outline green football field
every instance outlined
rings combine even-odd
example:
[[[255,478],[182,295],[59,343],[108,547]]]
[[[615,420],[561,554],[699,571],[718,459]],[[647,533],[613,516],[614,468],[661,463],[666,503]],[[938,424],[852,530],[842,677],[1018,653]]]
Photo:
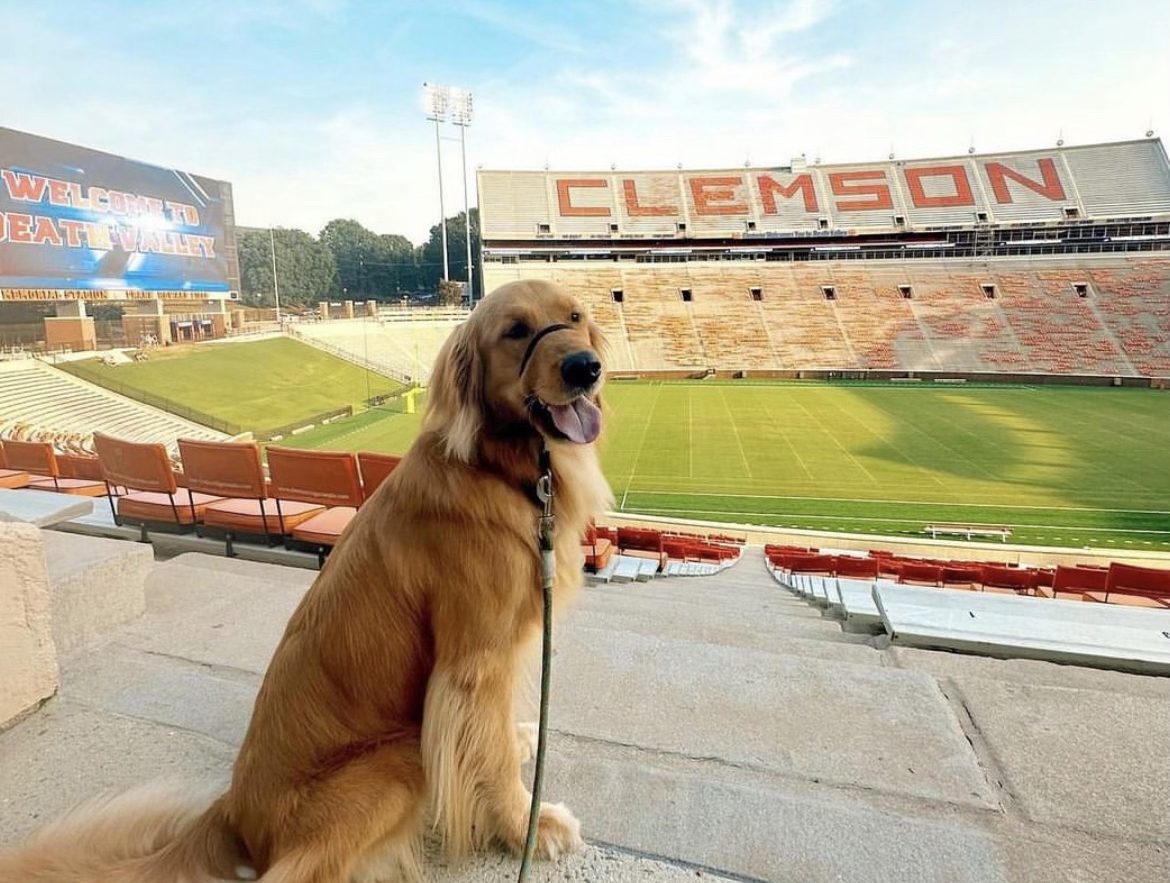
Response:
[[[952,385],[867,385],[706,381],[702,382],[614,382],[606,388],[610,407],[602,460],[620,510],[635,513],[828,530],[918,536],[931,521],[1011,526],[1015,543],[1170,550],[1170,393],[1133,389]],[[417,433],[419,417],[376,410],[299,436],[294,443],[308,447],[402,452]]]
[[[95,359],[61,365],[88,380],[155,404],[151,396],[163,400],[165,408],[185,416],[184,409],[199,413],[192,419],[205,415],[230,426],[224,430],[232,433],[246,429],[260,434],[310,417],[349,406],[361,409],[367,398],[402,391],[404,385],[287,337],[250,342],[188,345],[152,350],[147,361],[110,367]]]

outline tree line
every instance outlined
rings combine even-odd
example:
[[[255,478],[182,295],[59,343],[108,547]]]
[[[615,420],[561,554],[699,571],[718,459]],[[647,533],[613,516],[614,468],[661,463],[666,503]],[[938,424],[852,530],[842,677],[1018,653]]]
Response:
[[[273,263],[274,243],[281,304],[311,306],[324,299],[339,299],[393,301],[406,297],[428,297],[438,293],[443,270],[440,225],[432,226],[428,240],[418,247],[399,234],[376,234],[355,220],[337,219],[328,222],[316,237],[300,229],[275,228],[270,236],[268,229],[247,229],[236,231],[242,300],[249,305],[274,306]],[[461,212],[447,220],[449,276],[453,281],[467,280],[467,217]],[[470,212],[472,259],[477,264],[480,247],[478,213],[473,207]],[[476,266],[474,288],[477,299],[482,292],[480,268]]]

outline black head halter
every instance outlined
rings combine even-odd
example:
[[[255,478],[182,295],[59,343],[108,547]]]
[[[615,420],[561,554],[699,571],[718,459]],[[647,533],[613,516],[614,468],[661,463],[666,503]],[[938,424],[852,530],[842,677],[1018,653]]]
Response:
[[[571,326],[561,323],[549,325],[543,328],[534,335],[530,341],[521,362],[519,372],[519,376],[523,376],[527,364],[530,358],[533,354],[537,345],[542,338],[551,333],[561,330],[571,330]]]

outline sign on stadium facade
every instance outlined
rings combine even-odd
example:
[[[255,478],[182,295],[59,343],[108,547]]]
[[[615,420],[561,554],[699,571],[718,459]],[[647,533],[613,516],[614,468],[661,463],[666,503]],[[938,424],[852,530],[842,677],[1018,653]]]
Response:
[[[235,254],[232,190],[228,183],[0,127],[0,300],[133,299],[144,293],[151,298],[224,297],[239,287],[239,272]]]
[[[1006,153],[872,163],[690,171],[479,171],[478,180],[484,240],[513,239],[675,235],[719,237],[774,233],[813,234],[822,231],[874,232],[984,223],[1036,222],[1170,213],[1170,164],[1160,139]]]

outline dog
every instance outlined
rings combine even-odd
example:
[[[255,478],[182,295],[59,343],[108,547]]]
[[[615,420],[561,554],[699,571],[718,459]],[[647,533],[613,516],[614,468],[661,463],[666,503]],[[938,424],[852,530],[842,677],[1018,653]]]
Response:
[[[441,348],[432,376],[421,434],[398,467],[358,512],[292,617],[267,669],[227,792],[210,803],[154,787],[91,803],[52,824],[15,851],[0,857],[2,883],[188,883],[259,876],[265,883],[384,883],[417,878],[428,825],[453,860],[495,843],[518,854],[523,849],[531,798],[519,775],[533,730],[513,723],[514,685],[540,626],[542,610],[536,491],[543,449],[549,452],[555,495],[556,602],[568,602],[583,581],[581,538],[593,517],[613,502],[595,451],[602,428],[603,336],[580,299],[550,283],[519,280],[488,294]],[[541,804],[536,854],[549,860],[583,847],[579,823],[562,804]]]

